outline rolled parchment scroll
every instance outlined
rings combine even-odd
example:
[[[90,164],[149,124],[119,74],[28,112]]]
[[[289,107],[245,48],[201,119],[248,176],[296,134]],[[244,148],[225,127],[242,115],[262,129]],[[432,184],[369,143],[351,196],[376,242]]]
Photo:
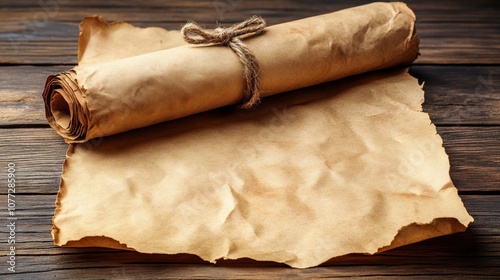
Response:
[[[125,42],[143,44],[132,57],[121,58],[120,53],[127,47],[116,43],[116,56],[100,60],[98,53],[85,53],[85,44],[91,44],[90,34],[95,26],[103,23],[97,18],[88,18],[81,24],[79,65],[72,70],[48,77],[43,95],[46,108],[46,116],[51,126],[68,142],[84,142],[93,138],[110,135],[182,117],[238,102],[242,99],[245,86],[242,65],[233,51],[225,46],[203,45],[190,45],[183,43],[179,32],[151,30],[155,43],[141,42],[142,38],[126,38]],[[257,59],[260,66],[260,96],[267,96],[375,70],[400,65],[410,64],[417,56],[419,39],[414,30],[415,15],[404,3],[374,3],[332,13],[267,27],[262,35],[241,39]],[[120,36],[110,31],[108,41]]]
[[[214,110],[150,126],[155,123],[242,101],[245,85],[242,63],[230,47],[212,45],[194,46],[184,42],[180,33],[156,28],[137,28],[125,23],[108,24],[98,17],[86,18],[82,23],[79,44],[79,66],[65,73],[49,77],[44,94],[49,123],[69,142],[87,142],[70,144],[65,161],[53,219],[52,236],[56,245],[74,247],[96,246],[163,254],[192,253],[207,261],[246,258],[284,263],[292,267],[304,268],[318,265],[333,258],[353,253],[373,254],[429,238],[464,231],[473,219],[467,212],[449,175],[449,162],[441,140],[428,115],[421,111],[424,93],[417,80],[402,69],[372,72],[327,83],[323,82],[369,71],[412,62],[418,53],[418,37],[414,34],[414,14],[403,3],[376,3],[334,13],[269,27],[262,35],[240,38],[260,63],[260,92],[263,96],[315,84],[321,84],[265,98],[255,110]]]

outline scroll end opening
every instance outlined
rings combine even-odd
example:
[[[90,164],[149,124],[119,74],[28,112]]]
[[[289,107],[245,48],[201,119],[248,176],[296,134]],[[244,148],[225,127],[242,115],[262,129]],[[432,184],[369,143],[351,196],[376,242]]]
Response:
[[[68,103],[60,93],[55,92],[52,96],[50,106],[51,104],[51,113],[57,125],[63,128],[68,128],[70,123],[71,117],[71,112]]]

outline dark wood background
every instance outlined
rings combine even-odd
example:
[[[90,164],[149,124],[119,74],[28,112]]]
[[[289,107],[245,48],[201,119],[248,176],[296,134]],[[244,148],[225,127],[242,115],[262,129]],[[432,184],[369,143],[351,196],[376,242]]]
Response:
[[[141,26],[157,26],[177,30],[188,18],[210,26],[217,22],[228,24],[240,21],[257,13],[273,24],[329,12],[371,1],[275,1],[227,0],[205,1],[164,1],[2,0],[0,4],[0,195],[0,275],[8,275],[15,279],[59,279],[112,278],[149,279],[156,278],[328,278],[332,277],[399,278],[407,277],[422,278],[500,278],[500,35],[500,2],[493,0],[458,1],[407,1],[417,16],[417,30],[421,37],[421,55],[411,68],[411,73],[425,84],[425,108],[438,128],[451,162],[451,175],[467,208],[476,221],[466,232],[437,238],[396,249],[374,256],[352,255],[335,259],[317,268],[300,270],[273,263],[248,260],[226,261],[213,265],[189,255],[152,255],[96,248],[74,249],[54,247],[50,236],[51,220],[63,162],[67,146],[46,123],[41,95],[46,75],[71,68],[76,62],[78,24],[84,16],[98,14],[109,21],[122,20]],[[7,183],[7,163],[16,163],[17,192],[16,273],[8,272]]]

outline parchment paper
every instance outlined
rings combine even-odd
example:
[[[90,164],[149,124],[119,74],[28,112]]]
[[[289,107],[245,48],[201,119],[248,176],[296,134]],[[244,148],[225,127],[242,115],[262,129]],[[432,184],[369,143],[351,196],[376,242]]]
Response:
[[[83,142],[93,138],[110,135],[235,103],[241,100],[244,90],[243,67],[234,52],[226,46],[198,46],[186,45],[155,51],[161,48],[182,44],[174,32],[160,31],[156,29],[144,31],[144,35],[137,35],[140,31],[126,24],[104,27],[104,34],[94,31],[102,29],[105,24],[97,19],[90,18],[83,22],[80,43],[80,65],[68,72],[48,77],[44,94],[48,122],[67,142]],[[417,57],[419,40],[414,28],[415,15],[404,3],[375,3],[336,12],[268,27],[264,34],[244,39],[244,43],[253,52],[260,64],[260,88],[262,97],[370,71],[410,63]],[[125,39],[122,47],[117,46],[118,39],[130,28],[134,33]],[[152,43],[134,43],[154,33]],[[110,41],[110,47],[84,48],[87,44],[107,45]],[[98,55],[109,50],[111,55]],[[130,57],[124,58],[131,47]],[[122,26],[124,33],[116,33]],[[96,33],[95,39],[88,36]],[[91,42],[102,39],[102,43]],[[100,60],[106,63],[94,64]],[[164,43],[173,38],[172,43]]]
[[[309,88],[268,100],[257,110],[250,112],[219,110],[105,138],[98,145],[76,144],[68,151],[54,221],[53,235],[56,245],[78,246],[78,240],[84,238],[84,246],[118,246],[148,253],[192,253],[212,262],[220,258],[234,259],[243,257],[281,262],[297,267],[315,266],[333,257],[351,253],[374,253],[395,245],[399,246],[432,237],[464,230],[471,221],[449,177],[449,164],[440,139],[427,114],[420,112],[423,93],[415,79],[402,71],[395,73],[375,73]],[[402,240],[394,239],[403,228]]]
[[[374,253],[437,236],[464,230],[473,219],[466,211],[449,176],[449,163],[440,138],[426,113],[422,112],[423,92],[416,80],[403,69],[365,74],[269,97],[254,111],[242,111],[227,107],[79,144],[71,144],[64,165],[54,218],[52,234],[56,245],[64,246],[99,246],[132,250],[147,253],[190,253],[212,262],[222,258],[235,259],[243,257],[280,262],[299,268],[315,266],[333,257],[353,253]],[[94,45],[104,49],[107,36],[93,37],[110,27],[101,20],[93,18],[97,24],[85,46],[86,52],[108,59],[105,52],[95,52]],[[139,34],[149,29],[136,29],[123,23],[113,25],[117,32]],[[106,61],[124,61],[126,52]],[[137,56],[137,49],[130,53]]]

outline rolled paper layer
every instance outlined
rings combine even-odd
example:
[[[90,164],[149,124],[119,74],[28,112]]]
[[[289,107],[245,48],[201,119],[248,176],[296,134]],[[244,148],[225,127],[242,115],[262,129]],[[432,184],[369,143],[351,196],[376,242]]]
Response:
[[[242,98],[245,85],[242,65],[233,51],[227,47],[210,45],[204,46],[187,45],[178,40],[179,35],[164,31],[165,39],[173,41],[163,50],[144,44],[144,49],[129,57],[119,56],[122,51],[117,44],[117,55],[114,59],[103,58],[100,64],[93,49],[94,57],[86,55],[84,47],[79,55],[80,61],[78,66],[69,71],[48,77],[43,95],[46,108],[46,116],[51,126],[68,142],[84,142],[94,138],[110,135],[182,117],[239,102]],[[404,3],[373,3],[366,5],[268,27],[262,35],[242,39],[258,60],[260,67],[260,93],[263,97],[374,70],[409,64],[417,58],[419,39],[414,29],[415,15]],[[80,44],[87,43],[88,30],[102,23],[92,18],[81,24]]]

